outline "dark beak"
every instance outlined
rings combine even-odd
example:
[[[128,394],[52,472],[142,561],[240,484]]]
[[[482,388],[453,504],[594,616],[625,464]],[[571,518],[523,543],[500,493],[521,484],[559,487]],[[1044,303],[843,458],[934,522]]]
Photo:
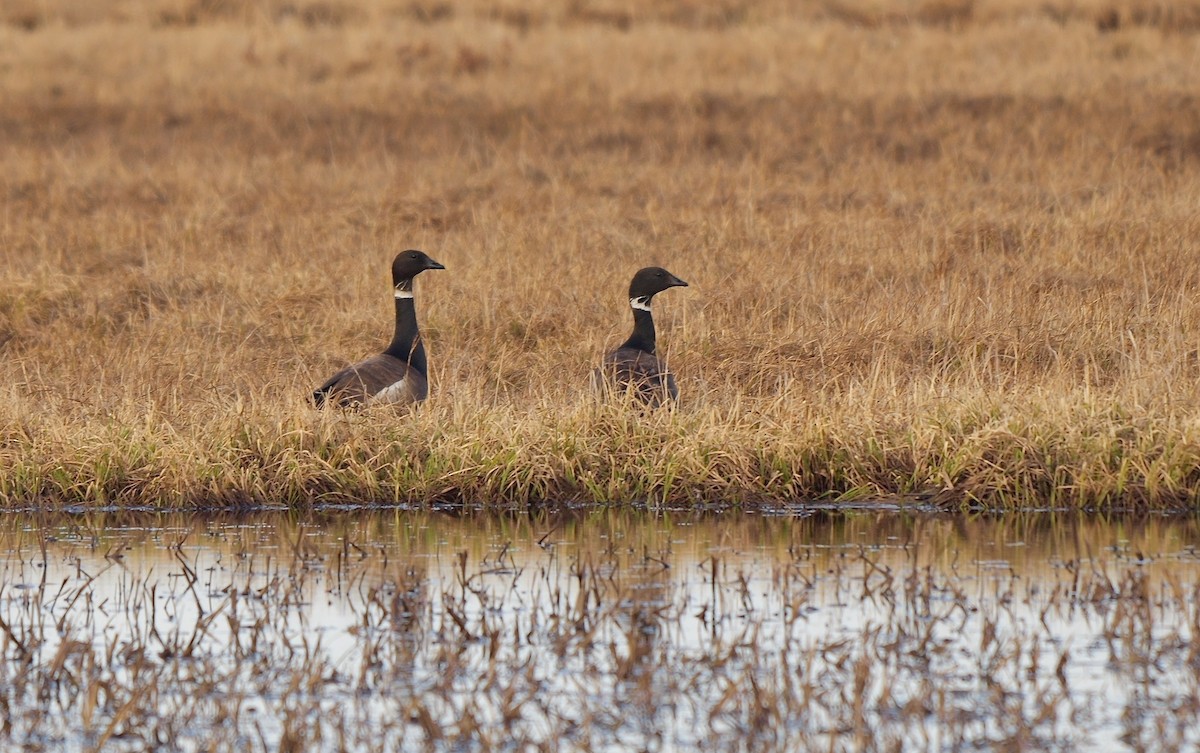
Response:
[[[688,287],[688,283],[679,278],[672,275],[670,282],[670,286],[674,287],[675,286]]]
[[[424,269],[429,270],[444,270],[445,268],[443,265],[429,258]]]

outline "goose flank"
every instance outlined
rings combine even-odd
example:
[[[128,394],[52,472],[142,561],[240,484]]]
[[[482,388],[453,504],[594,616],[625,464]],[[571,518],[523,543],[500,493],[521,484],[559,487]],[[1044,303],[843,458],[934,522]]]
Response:
[[[604,392],[611,390],[621,393],[628,392],[645,405],[655,407],[678,400],[678,390],[674,376],[668,372],[664,363],[656,354],[656,333],[651,311],[651,303],[654,295],[671,287],[686,287],[687,283],[661,267],[648,267],[640,270],[634,275],[629,288],[629,301],[634,320],[634,328],[631,335],[622,345],[605,356],[601,366],[593,375],[593,382]]]
[[[383,352],[340,370],[313,392],[312,399],[317,408],[329,405],[345,408],[379,404],[411,405],[426,399],[428,391],[426,354],[418,328],[413,295],[413,279],[424,270],[440,270],[446,268],[419,250],[406,250],[397,255],[392,264],[392,275],[395,303],[395,331],[392,341]]]

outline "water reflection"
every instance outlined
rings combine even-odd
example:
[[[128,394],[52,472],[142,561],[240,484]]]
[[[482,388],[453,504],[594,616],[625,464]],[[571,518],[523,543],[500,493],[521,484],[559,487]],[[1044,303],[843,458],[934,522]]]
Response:
[[[655,516],[608,510],[546,517],[455,516],[407,512],[217,518],[98,515],[51,519],[0,517],[0,742],[19,749],[138,750],[168,742],[180,750],[402,750],[426,748],[753,749],[911,750],[993,748],[1172,750],[1193,747],[1200,700],[1200,659],[1190,645],[1200,616],[1196,520],[1149,517],[1135,520],[1043,516],[978,519],[860,512],[780,519],[749,515]]]

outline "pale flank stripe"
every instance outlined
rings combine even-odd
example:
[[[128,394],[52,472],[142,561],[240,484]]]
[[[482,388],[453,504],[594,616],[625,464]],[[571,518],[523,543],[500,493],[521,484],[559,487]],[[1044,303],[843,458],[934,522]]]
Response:
[[[392,403],[407,399],[408,395],[406,379],[401,379],[376,393],[366,400],[368,405],[373,404]]]

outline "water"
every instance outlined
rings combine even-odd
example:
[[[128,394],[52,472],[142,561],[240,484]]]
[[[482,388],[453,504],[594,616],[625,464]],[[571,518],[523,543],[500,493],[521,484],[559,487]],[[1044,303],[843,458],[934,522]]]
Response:
[[[233,518],[96,516],[0,518],[0,747],[6,750],[513,750],[975,750],[1018,749],[1191,750],[1200,742],[1200,656],[1191,641],[1200,621],[1200,527],[1195,520],[1158,518],[1119,522],[1048,515],[975,519],[863,512],[795,517],[654,515],[605,511],[541,518],[356,512],[300,517],[279,513]]]

